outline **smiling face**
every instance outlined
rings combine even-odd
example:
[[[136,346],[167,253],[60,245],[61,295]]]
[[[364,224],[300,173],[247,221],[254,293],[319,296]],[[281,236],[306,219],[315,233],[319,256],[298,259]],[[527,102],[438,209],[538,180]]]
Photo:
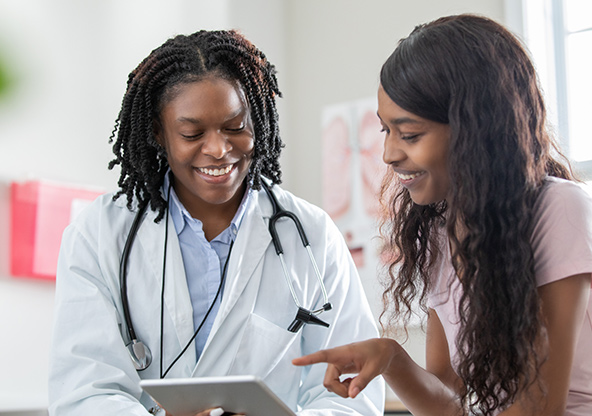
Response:
[[[245,191],[245,179],[249,171],[254,145],[253,129],[247,100],[239,84],[219,77],[211,76],[199,81],[177,85],[172,94],[173,98],[164,104],[160,114],[160,122],[156,132],[157,140],[166,150],[169,165],[174,176],[174,189],[186,209],[196,218],[212,209],[237,209]]]
[[[385,135],[383,160],[392,167],[401,184],[407,188],[413,201],[421,206],[441,201],[447,198],[450,186],[447,163],[450,140],[450,127],[446,124],[435,122],[415,115],[402,109],[390,98],[381,86],[378,91],[378,113]]]

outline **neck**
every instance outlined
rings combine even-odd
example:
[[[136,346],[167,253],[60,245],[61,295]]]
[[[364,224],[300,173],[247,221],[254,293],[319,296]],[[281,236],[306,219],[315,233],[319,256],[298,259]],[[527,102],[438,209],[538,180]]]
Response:
[[[218,204],[209,203],[203,200],[193,198],[189,200],[181,195],[174,185],[173,186],[182,204],[192,217],[202,222],[204,234],[207,241],[211,241],[223,231],[229,227],[241,203],[247,188],[245,182],[228,201]]]
[[[229,227],[240,205],[244,192],[239,192],[236,196],[240,196],[234,204],[226,204],[218,208],[207,210],[198,217],[193,217],[198,219],[202,222],[204,234],[207,241],[210,241],[220,234],[224,230]]]

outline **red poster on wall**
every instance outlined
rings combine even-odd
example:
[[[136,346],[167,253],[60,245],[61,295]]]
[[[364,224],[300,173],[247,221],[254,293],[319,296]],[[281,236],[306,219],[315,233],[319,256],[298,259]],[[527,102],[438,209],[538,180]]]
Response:
[[[62,234],[65,228],[81,210],[103,192],[96,189],[72,186],[46,181],[11,182],[10,193],[11,221],[10,240],[11,245],[10,264],[11,274],[16,277],[32,277],[52,280],[56,277],[57,261]]]

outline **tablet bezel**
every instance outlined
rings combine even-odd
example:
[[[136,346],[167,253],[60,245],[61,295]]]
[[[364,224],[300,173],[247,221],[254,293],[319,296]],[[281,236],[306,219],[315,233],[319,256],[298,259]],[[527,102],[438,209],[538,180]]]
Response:
[[[140,385],[161,407],[176,416],[193,416],[198,412],[211,408],[222,407],[226,412],[241,413],[257,416],[295,416],[294,412],[274,394],[264,382],[257,376],[243,375],[245,376],[232,376],[162,379],[149,379],[141,380]]]

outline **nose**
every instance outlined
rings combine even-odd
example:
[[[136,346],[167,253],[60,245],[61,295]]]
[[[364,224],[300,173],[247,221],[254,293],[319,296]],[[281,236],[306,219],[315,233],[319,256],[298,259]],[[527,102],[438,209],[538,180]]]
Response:
[[[407,157],[405,152],[401,145],[399,140],[395,138],[386,136],[384,144],[383,160],[385,164],[389,164],[398,163],[402,161]]]
[[[223,132],[219,131],[213,131],[207,133],[205,137],[201,148],[201,152],[206,155],[210,156],[216,159],[222,159],[225,155],[231,151],[232,146],[227,137]]]

